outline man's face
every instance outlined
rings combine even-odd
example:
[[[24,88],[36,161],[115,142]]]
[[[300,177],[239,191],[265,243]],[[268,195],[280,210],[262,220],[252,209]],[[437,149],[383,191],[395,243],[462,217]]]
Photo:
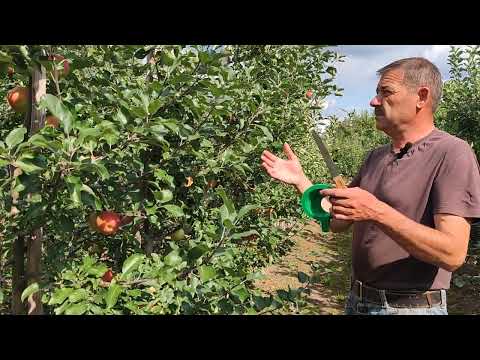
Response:
[[[378,83],[376,91],[377,95],[370,101],[370,105],[375,108],[376,124],[376,128],[388,134],[400,128],[404,125],[410,123],[414,120],[416,112],[416,105],[418,97],[415,93],[410,92],[408,88],[403,83],[404,72],[400,69],[393,69],[383,74]]]

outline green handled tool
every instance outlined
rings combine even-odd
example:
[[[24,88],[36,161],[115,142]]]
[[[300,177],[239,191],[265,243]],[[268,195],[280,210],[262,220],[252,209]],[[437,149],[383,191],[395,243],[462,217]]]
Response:
[[[307,215],[312,218],[313,218],[321,224],[322,231],[327,232],[329,229],[331,216],[330,209],[331,205],[327,197],[322,196],[319,191],[325,189],[333,187],[329,184],[314,184],[303,192],[301,200],[302,207]],[[315,130],[311,130],[311,133],[324,159],[335,184],[337,188],[346,188],[347,186],[336,165],[333,161],[325,145],[320,137]]]

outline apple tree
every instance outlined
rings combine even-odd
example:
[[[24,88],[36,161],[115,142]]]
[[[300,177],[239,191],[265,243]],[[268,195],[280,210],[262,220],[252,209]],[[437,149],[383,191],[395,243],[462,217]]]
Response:
[[[290,245],[295,226],[284,226],[301,215],[297,196],[291,189],[270,180],[259,167],[259,156],[265,147],[279,153],[286,140],[301,148],[311,146],[309,153],[316,151],[312,143],[303,144],[311,126],[308,88],[320,99],[339,90],[333,83],[335,64],[342,57],[324,46],[184,46],[164,45],[26,46],[0,46],[1,81],[0,96],[5,99],[9,91],[17,86],[33,89],[38,83],[32,75],[39,71],[45,75],[46,94],[24,113],[6,101],[0,104],[0,289],[4,312],[22,313],[41,302],[43,312],[51,314],[248,314],[271,312],[300,303],[301,288],[282,291],[274,296],[262,296],[252,286],[262,267],[282,255]],[[30,239],[41,230],[42,236],[38,281],[31,282],[32,274],[25,270],[25,243],[18,239]],[[41,111],[42,126],[32,133],[27,125],[28,112]],[[316,163],[309,162],[307,167],[314,175]]]

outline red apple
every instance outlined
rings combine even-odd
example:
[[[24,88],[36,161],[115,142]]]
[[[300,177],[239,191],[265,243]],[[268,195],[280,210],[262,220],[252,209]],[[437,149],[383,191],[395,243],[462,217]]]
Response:
[[[313,92],[310,88],[306,93],[306,97],[309,99],[313,96]]]
[[[20,113],[24,113],[28,110],[29,100],[29,96],[30,92],[28,87],[23,87],[17,86],[9,91],[7,95],[7,100],[9,104],[15,112]]]
[[[111,269],[108,269],[104,274],[102,277],[102,280],[106,282],[111,282],[111,281],[113,278],[113,273]]]
[[[53,61],[55,64],[53,71],[55,73],[57,73],[58,78],[65,77],[69,74],[70,70],[70,65],[68,61],[66,60],[64,56],[57,54],[53,55],[50,55],[48,58],[49,61]],[[58,71],[58,74],[56,68],[56,67],[61,64],[63,65],[63,69]]]
[[[114,235],[118,230],[121,225],[121,217],[117,213],[110,211],[102,211],[96,218],[95,224],[98,231],[105,235]]]

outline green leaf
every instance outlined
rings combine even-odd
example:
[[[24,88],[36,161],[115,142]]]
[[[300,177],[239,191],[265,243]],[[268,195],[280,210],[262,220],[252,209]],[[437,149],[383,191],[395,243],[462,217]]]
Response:
[[[0,167],[3,167],[9,164],[10,162],[10,161],[2,159],[0,159]]]
[[[20,161],[22,160],[18,160],[13,163],[13,166],[18,167],[24,171],[28,174],[32,174],[37,172],[42,171],[42,168],[41,167],[31,163],[32,162]]]
[[[217,275],[217,271],[211,266],[202,265],[201,267],[200,265],[199,272],[200,278],[202,282],[205,282],[216,277]]]
[[[61,303],[75,290],[72,288],[62,288],[55,290],[48,303],[48,305],[62,304]]]
[[[128,122],[127,118],[126,117],[120,109],[119,108],[115,116],[115,120],[121,124],[123,126],[127,124]]]
[[[248,143],[242,143],[241,146],[242,151],[247,154],[254,150],[255,148],[254,146]]]
[[[33,203],[38,203],[42,201],[42,197],[41,194],[37,193],[33,194],[32,193],[30,199],[27,200],[28,202]]]
[[[200,51],[198,55],[201,62],[206,64],[209,63],[210,59],[210,57],[208,53],[204,51]]]
[[[81,191],[87,192],[88,193],[95,197],[97,197],[93,190],[88,186],[84,184],[82,184],[81,189]]]
[[[230,216],[235,215],[236,215],[236,211],[233,203],[230,198],[228,198],[224,189],[225,188],[219,187],[217,190],[217,192],[221,197],[228,211]]]
[[[284,301],[290,301],[290,294],[286,290],[280,289],[278,291],[277,289],[277,294],[280,299]]]
[[[60,315],[64,313],[65,309],[67,308],[71,305],[68,301],[66,302],[65,302],[59,307],[54,310],[54,312],[56,315]]]
[[[258,296],[254,296],[254,303],[258,310],[262,310],[267,307],[271,306],[273,298],[271,296],[267,297]]]
[[[134,54],[134,56],[138,59],[144,59],[150,52],[150,50],[146,50],[143,48],[139,48],[141,49],[136,50]]]
[[[81,269],[86,272],[95,264],[95,259],[90,256],[87,256],[83,258],[83,261]]]
[[[153,101],[148,105],[148,113],[151,114],[155,114],[160,108],[163,104],[163,102],[161,99],[157,99]]]
[[[168,66],[172,66],[173,65],[175,60],[175,56],[172,51],[166,50],[164,50],[161,55],[161,63]]]
[[[236,233],[232,235],[232,239],[238,239],[252,235],[256,235],[260,236],[258,232],[255,230],[252,230],[248,231],[240,233]]]
[[[174,179],[172,176],[168,175],[166,171],[161,169],[156,169],[154,172],[154,174],[155,178],[172,187],[174,187],[174,183],[173,179]]]
[[[71,303],[74,303],[87,298],[88,296],[88,294],[86,290],[82,288],[80,288],[71,293],[68,298]]]
[[[65,311],[65,315],[80,315],[84,314],[87,310],[87,304],[83,303],[79,303],[81,304],[73,304],[68,307]]]
[[[237,220],[238,221],[250,211],[256,209],[260,207],[256,205],[245,205],[240,209],[238,213]]]
[[[220,208],[220,212],[222,224],[225,224],[225,221],[228,220],[229,220],[229,213],[227,207],[224,205],[223,204]]]
[[[253,308],[252,307],[248,307],[246,313],[246,315],[257,315],[258,312]]]
[[[2,289],[0,289],[0,304],[3,304],[4,298],[4,294]]]
[[[122,291],[123,290],[121,286],[115,283],[111,283],[109,287],[108,291],[105,297],[106,305],[107,305],[107,309],[109,309],[115,306],[118,300],[118,298]]]
[[[50,94],[45,94],[42,98],[40,102],[40,107],[46,107],[50,112],[50,113],[59,118],[63,126],[64,132],[67,136],[69,134],[73,126],[75,121],[75,117],[72,113],[57,97]]]
[[[180,127],[179,129],[178,122],[175,120],[168,120],[163,122],[164,126],[174,133],[177,134],[179,134]]]
[[[122,277],[131,272],[132,271],[136,270],[138,267],[142,262],[144,258],[145,257],[141,254],[133,254],[124,261],[122,268]]]
[[[139,106],[133,106],[129,108],[129,109],[132,114],[137,117],[142,118],[146,117],[147,115],[143,107]]]
[[[21,295],[21,301],[23,302],[26,298],[40,290],[38,283],[34,282],[36,283],[33,283],[24,290]]]
[[[36,134],[34,135],[28,139],[28,142],[32,144],[41,148],[50,148],[49,143],[46,138],[42,135],[38,134]]]
[[[99,137],[101,133],[99,129],[97,128],[82,128],[80,129],[79,130],[79,135],[77,140],[79,144],[84,144],[86,140],[91,139],[95,140]]]
[[[302,272],[298,272],[297,277],[300,283],[305,283],[309,281],[310,279],[309,275],[305,274],[307,273]]]
[[[246,289],[244,285],[237,287],[231,291],[231,293],[239,297],[239,298],[242,303],[249,297],[249,293],[247,289]]]
[[[88,268],[87,273],[87,274],[92,275],[98,278],[102,277],[108,269],[108,267],[104,264],[98,264]]]
[[[101,177],[102,180],[106,180],[109,179],[110,175],[108,171],[104,165],[102,163],[98,162],[92,162],[92,164],[97,172]]]
[[[270,131],[267,127],[260,125],[255,125],[261,129],[265,136],[269,141],[273,141],[273,137]]]
[[[67,183],[72,184],[81,184],[81,180],[80,177],[76,176],[67,176],[64,178]]]
[[[13,59],[7,52],[1,51],[0,52],[0,62],[5,63],[10,63],[14,60]]]
[[[13,164],[15,167],[19,167],[20,168],[28,174],[34,173],[38,172],[42,170],[42,168],[30,162],[23,161],[19,160],[18,160],[13,163]]]
[[[70,196],[71,199],[74,204],[78,206],[78,205],[82,204],[81,195],[82,184],[75,184],[73,185],[69,184]]]
[[[191,261],[193,261],[199,258],[209,250],[209,249],[206,245],[202,244],[201,244],[197,246],[196,246],[190,250],[188,256]]]
[[[118,142],[119,138],[118,133],[113,131],[106,131],[108,132],[104,132],[102,138],[106,140],[107,144],[112,145],[116,144]]]
[[[25,127],[21,127],[11,131],[7,136],[5,140],[8,149],[12,149],[13,148],[22,142],[26,133],[27,133],[27,129]]]
[[[182,208],[178,207],[180,206],[172,205],[163,205],[165,206],[161,206],[166,209],[169,213],[175,217],[183,217],[184,215]]]
[[[165,257],[164,262],[169,266],[174,267],[178,265],[182,262],[182,258],[179,255],[179,254],[178,250],[173,250]]]

